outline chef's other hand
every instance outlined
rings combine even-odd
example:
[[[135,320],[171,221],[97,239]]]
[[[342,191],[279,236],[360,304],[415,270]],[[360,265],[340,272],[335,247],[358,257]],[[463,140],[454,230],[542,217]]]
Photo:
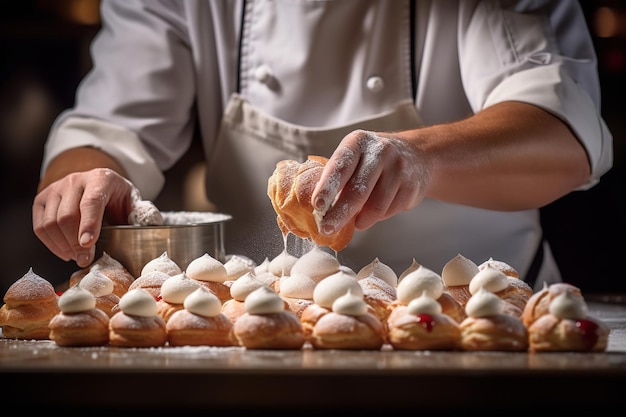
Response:
[[[319,225],[321,232],[329,235],[342,228],[352,217],[356,215],[356,230],[365,230],[377,222],[388,218],[400,212],[412,209],[422,201],[430,182],[430,171],[427,160],[406,141],[391,134],[357,130],[345,136],[327,163],[312,195],[312,206],[325,215]]]
[[[85,267],[93,262],[95,255],[95,243],[99,237],[104,218],[112,224],[126,224],[131,207],[131,198],[132,184],[113,170],[106,168],[97,168],[87,171],[70,174],[44,188],[34,199],[32,212],[34,233],[54,254],[65,261],[74,260],[79,267]]]

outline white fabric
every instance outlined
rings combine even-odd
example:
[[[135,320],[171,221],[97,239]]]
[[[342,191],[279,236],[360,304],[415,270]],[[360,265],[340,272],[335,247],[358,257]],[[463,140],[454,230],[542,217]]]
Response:
[[[101,4],[103,28],[92,46],[95,66],[78,90],[76,107],[63,113],[55,123],[46,146],[42,170],[57,155],[68,148],[89,144],[109,151],[117,157],[145,198],[154,199],[162,185],[162,176],[155,174],[168,169],[187,151],[197,122],[210,160],[225,109],[240,80],[239,94],[252,106],[271,118],[310,129],[340,127],[394,110],[398,104],[412,99],[424,125],[458,120],[495,103],[514,100],[532,103],[554,113],[568,123],[588,152],[593,172],[584,188],[594,185],[612,165],[612,138],[600,115],[600,95],[595,55],[589,34],[578,26],[585,23],[578,2],[537,0],[529,1],[416,0],[414,52],[410,50],[410,0],[326,0],[224,1],[202,0],[103,0]],[[380,232],[390,237],[407,231],[390,227],[403,217],[381,223]],[[245,3],[246,9],[240,57],[238,56],[242,10]],[[411,57],[416,71],[416,96],[411,91]],[[97,124],[97,136],[84,120],[90,120]],[[537,217],[535,211],[520,216]],[[367,83],[376,78],[376,89]],[[449,224],[443,217],[435,222]],[[81,125],[85,134],[76,133]]]

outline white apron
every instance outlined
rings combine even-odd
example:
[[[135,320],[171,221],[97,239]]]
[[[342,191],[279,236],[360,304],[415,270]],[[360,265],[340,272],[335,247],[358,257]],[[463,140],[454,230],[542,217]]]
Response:
[[[357,128],[378,131],[389,131],[414,128],[420,125],[420,119],[412,101],[400,103],[394,111],[331,129],[312,129],[287,123],[267,115],[254,108],[240,95],[233,94],[224,114],[215,148],[206,150],[209,156],[206,181],[207,195],[220,212],[231,214],[234,219],[226,224],[225,240],[226,252],[230,254],[243,254],[260,263],[266,257],[271,259],[284,249],[286,243],[276,221],[276,214],[267,193],[267,182],[278,161],[285,159],[304,161],[309,153],[329,157],[344,136]],[[542,235],[538,210],[507,212],[490,211],[425,199],[418,207],[378,223],[366,231],[357,231],[349,245],[337,255],[341,263],[357,271],[375,258],[390,266],[399,275],[414,260],[440,274],[446,262],[459,253],[479,264],[491,257],[509,263],[525,276],[536,253]],[[535,288],[543,281],[552,282],[561,280],[547,245],[543,254],[542,267]],[[293,244],[287,241],[287,248],[296,256],[308,246],[292,236]]]

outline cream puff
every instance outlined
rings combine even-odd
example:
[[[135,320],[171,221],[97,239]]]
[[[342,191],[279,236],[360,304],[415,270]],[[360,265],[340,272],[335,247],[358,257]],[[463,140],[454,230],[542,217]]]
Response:
[[[183,304],[184,309],[174,312],[166,324],[169,346],[237,346],[233,333],[233,324],[229,318],[221,313],[221,303],[218,297],[208,289],[201,286],[186,297]]]
[[[233,333],[239,345],[249,349],[283,349],[287,350],[296,349],[301,349],[306,341],[300,320],[293,312],[285,309],[285,304],[278,294],[266,286],[262,286],[248,295],[245,300],[246,313],[239,317],[233,326]]]
[[[360,297],[364,297],[364,293],[363,288],[356,278],[356,274],[348,267],[342,266],[339,271],[325,278],[316,285],[313,291],[313,303],[305,308],[300,317],[304,332],[307,338],[312,334],[313,328],[319,319],[326,314],[332,312],[332,306],[335,300],[349,291],[354,294]],[[368,310],[375,315],[375,311],[372,306],[368,305]]]
[[[458,322],[442,312],[441,304],[431,297],[425,292],[419,297],[413,298],[405,308],[398,311],[388,322],[388,341],[394,349],[401,350],[455,350],[459,348],[461,334]]]
[[[502,307],[505,302],[500,297],[481,286],[468,301],[466,305],[467,318],[460,323],[461,338],[460,345],[463,350],[470,351],[526,351],[528,347],[528,331],[519,318],[512,315],[503,313]]]
[[[352,238],[355,228],[355,216],[339,230],[331,235],[322,234],[318,227],[319,220],[326,214],[314,208],[311,203],[311,195],[328,159],[321,156],[309,155],[306,161],[301,163],[294,160],[283,160],[278,162],[274,171],[268,180],[267,194],[277,215],[277,224],[285,236],[290,233],[303,239],[308,239],[317,245],[329,247],[338,252],[345,248]]]
[[[112,257],[107,252],[103,252],[103,254],[93,263],[89,267],[80,269],[72,274],[69,281],[69,286],[75,286],[89,271],[97,270],[113,281],[114,286],[113,293],[119,297],[128,291],[129,286],[131,285],[135,278],[121,263]]]
[[[148,292],[140,288],[129,291],[120,298],[120,310],[111,317],[109,321],[109,345],[119,347],[157,347],[166,345],[167,341],[167,336],[166,323],[161,317],[157,315],[157,302]]]
[[[51,283],[33,271],[32,266],[27,272],[7,289],[3,299],[4,303],[0,309],[0,324],[3,336],[12,339],[49,339],[50,330],[48,326],[50,321],[60,310],[58,304],[59,297]]]
[[[250,293],[261,287],[266,286],[264,282],[257,278],[254,272],[248,272],[233,282],[230,288],[230,298],[221,305],[221,312],[234,323],[236,322],[238,318],[246,312],[245,305],[245,299]]]
[[[563,291],[550,302],[549,312],[536,319],[528,328],[529,336],[529,351],[534,352],[601,352],[606,350],[610,331],[609,327],[599,319],[589,316],[587,305],[584,299],[569,291]]]
[[[97,307],[96,298],[93,293],[79,285],[72,286],[60,296],[58,303],[60,310],[50,321],[49,325],[50,331],[50,339],[60,346],[69,347],[102,346],[107,345],[109,341],[109,315]]]
[[[549,284],[545,283],[542,289],[530,296],[524,308],[522,315],[522,321],[526,327],[530,327],[534,321],[545,314],[549,314],[549,308],[552,301],[558,296],[564,293],[568,293],[583,300],[583,296],[581,290],[577,287],[571,284],[563,282]]]
[[[447,292],[441,276],[425,266],[419,265],[417,268],[407,273],[399,283],[396,289],[396,299],[390,306],[391,311],[390,316],[397,310],[402,310],[415,298],[420,297],[424,292],[439,303],[442,308],[442,312],[459,322],[465,318],[466,314],[463,305]]]
[[[486,267],[478,272],[472,279],[469,285],[469,290],[472,295],[476,293],[480,288],[484,288],[500,297],[505,302],[502,307],[504,313],[520,318],[528,300],[532,294],[532,288],[523,281],[518,278],[508,276],[499,270],[491,267]]]
[[[316,349],[338,349],[361,350],[380,350],[386,341],[385,328],[381,322],[369,309],[362,296],[356,295],[349,289],[347,293],[335,299],[332,306],[332,311],[320,317],[315,324],[309,337],[310,344]]]

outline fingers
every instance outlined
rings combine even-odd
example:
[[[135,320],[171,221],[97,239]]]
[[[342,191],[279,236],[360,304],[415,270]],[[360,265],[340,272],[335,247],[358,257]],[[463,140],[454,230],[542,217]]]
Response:
[[[405,143],[398,139],[379,136],[372,132],[362,131],[354,131],[345,137],[327,164],[312,196],[312,203],[324,216],[320,223],[320,230],[324,233],[330,235],[341,229],[356,215],[356,230],[365,230],[377,222],[388,218],[402,211],[415,207],[423,197],[423,170],[417,158],[409,150]]]
[[[50,185],[36,196],[33,205],[33,228],[36,235],[55,255],[64,260],[74,260],[80,268],[87,266],[94,260],[95,252],[95,245],[100,233],[105,210],[113,198],[116,202],[110,205],[121,212],[129,197],[129,187],[119,175],[109,175],[112,171],[99,169],[86,172],[72,174]],[[121,213],[118,217],[125,216]]]
[[[67,261],[73,258],[73,253],[70,246],[66,240],[63,231],[57,225],[56,214],[62,197],[49,187],[36,196],[33,205],[32,214],[33,230],[35,234],[48,248],[53,253],[62,260]]]

